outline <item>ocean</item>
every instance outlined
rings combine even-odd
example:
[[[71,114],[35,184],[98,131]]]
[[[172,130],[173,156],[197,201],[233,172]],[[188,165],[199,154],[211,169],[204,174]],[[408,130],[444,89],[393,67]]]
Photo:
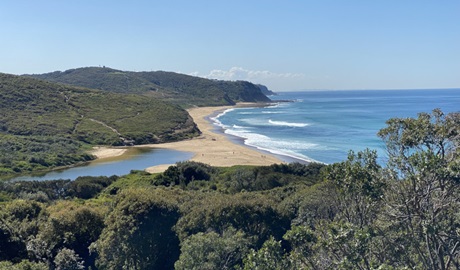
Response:
[[[381,163],[385,162],[387,158],[384,143],[377,135],[378,131],[386,126],[386,120],[393,118],[417,117],[418,112],[430,112],[436,108],[440,108],[444,113],[460,111],[460,89],[431,89],[427,90],[352,90],[328,91],[281,92],[276,96],[270,96],[275,103],[271,106],[259,108],[240,108],[230,109],[210,119],[227,134],[243,140],[243,144],[276,154],[287,161],[318,162],[329,164],[346,160],[348,154],[350,150],[357,152],[369,148],[377,151]],[[279,100],[289,100],[293,102],[275,102]]]

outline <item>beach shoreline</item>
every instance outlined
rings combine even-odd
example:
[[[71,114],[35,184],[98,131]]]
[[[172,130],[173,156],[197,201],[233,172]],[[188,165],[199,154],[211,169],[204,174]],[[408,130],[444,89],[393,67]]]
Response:
[[[202,107],[195,107],[187,110],[199,129],[202,133],[197,137],[191,139],[175,142],[156,144],[137,145],[133,147],[151,148],[154,149],[172,149],[174,150],[194,153],[193,157],[189,160],[208,164],[212,166],[227,167],[238,165],[251,165],[260,166],[284,163],[285,162],[275,155],[243,144],[245,142],[239,143],[234,141],[226,134],[215,126],[210,118],[214,117],[228,109],[246,107],[265,106],[269,104],[251,103],[240,103],[234,106]],[[100,159],[123,155],[127,149],[125,148],[97,147],[91,153]],[[163,164],[146,168],[145,171],[152,173],[157,173],[165,171],[168,167],[175,164]]]

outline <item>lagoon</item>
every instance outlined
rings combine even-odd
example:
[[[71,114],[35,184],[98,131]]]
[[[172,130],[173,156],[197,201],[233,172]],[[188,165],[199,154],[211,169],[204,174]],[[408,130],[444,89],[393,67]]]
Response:
[[[12,179],[9,181],[39,181],[65,179],[75,180],[77,178],[81,176],[101,176],[124,175],[129,174],[131,170],[143,170],[148,167],[163,164],[173,164],[180,161],[184,161],[189,159],[194,155],[192,153],[166,149],[136,148],[129,148],[127,152],[119,157],[96,160],[81,166],[46,172],[41,174],[27,175],[20,176]]]

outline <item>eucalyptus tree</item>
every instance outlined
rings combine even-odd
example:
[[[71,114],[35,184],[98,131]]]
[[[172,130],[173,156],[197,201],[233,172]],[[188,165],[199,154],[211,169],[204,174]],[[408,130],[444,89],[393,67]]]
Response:
[[[388,166],[392,172],[385,198],[386,208],[382,216],[389,228],[394,231],[394,235],[389,238],[394,250],[401,253],[409,266],[427,269],[460,269],[460,215],[458,210],[460,206],[460,160],[459,156],[460,132],[460,113],[452,113],[445,115],[440,109],[434,109],[432,114],[420,113],[417,118],[394,118],[387,121],[387,127],[379,131],[379,135],[386,144],[389,159]]]

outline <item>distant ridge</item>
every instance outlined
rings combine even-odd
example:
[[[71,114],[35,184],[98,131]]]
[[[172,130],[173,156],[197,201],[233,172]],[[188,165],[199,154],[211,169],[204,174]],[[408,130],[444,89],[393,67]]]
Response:
[[[238,102],[268,102],[272,101],[263,93],[261,86],[245,81],[230,81],[212,80],[178,73],[162,71],[140,72],[123,71],[105,67],[86,67],[62,71],[57,71],[43,74],[23,75],[49,81],[113,92],[141,94],[156,97],[185,107],[200,106],[208,106],[233,105]]]

